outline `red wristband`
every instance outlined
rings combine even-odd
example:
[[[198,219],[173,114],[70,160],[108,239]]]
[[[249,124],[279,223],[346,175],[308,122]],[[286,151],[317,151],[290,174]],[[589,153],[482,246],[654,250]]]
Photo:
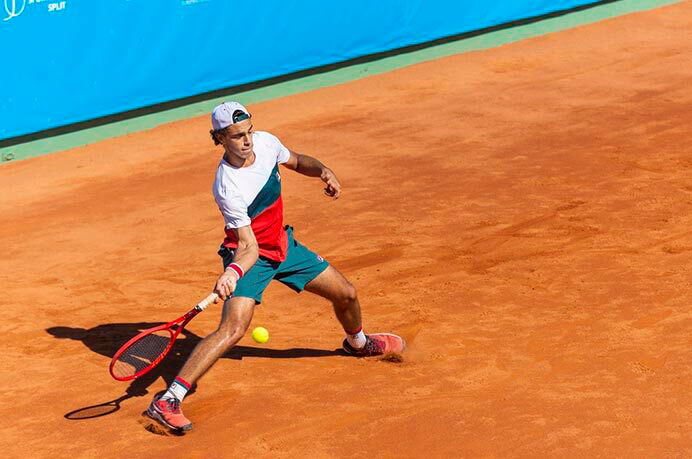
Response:
[[[243,269],[239,264],[235,263],[231,263],[226,269],[227,270],[232,270],[237,274],[238,278],[239,279],[243,277],[244,273]]]

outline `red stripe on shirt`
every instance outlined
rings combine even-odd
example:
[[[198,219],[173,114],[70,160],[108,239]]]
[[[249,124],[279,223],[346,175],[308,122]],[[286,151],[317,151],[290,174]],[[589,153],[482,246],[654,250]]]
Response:
[[[288,245],[287,234],[283,225],[283,205],[282,198],[280,195],[276,202],[275,202],[251,220],[251,227],[259,246],[259,255],[280,262],[285,260],[287,253]],[[226,237],[222,245],[228,248],[237,248],[238,244],[238,240],[235,229],[225,228]]]

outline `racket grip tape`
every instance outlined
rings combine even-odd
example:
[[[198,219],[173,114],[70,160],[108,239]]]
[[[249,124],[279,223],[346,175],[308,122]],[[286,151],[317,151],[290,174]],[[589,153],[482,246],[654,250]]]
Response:
[[[211,294],[207,296],[207,297],[197,304],[196,308],[200,310],[201,311],[203,310],[212,303],[216,300],[218,299],[218,295],[215,293],[211,293]]]

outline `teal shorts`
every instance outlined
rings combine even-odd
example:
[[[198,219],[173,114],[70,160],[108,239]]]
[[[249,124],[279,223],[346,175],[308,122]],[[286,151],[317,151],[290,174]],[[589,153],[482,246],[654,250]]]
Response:
[[[288,241],[287,257],[282,263],[260,256],[254,266],[238,281],[233,296],[253,298],[257,305],[261,303],[262,294],[272,279],[276,279],[297,292],[301,292],[306,285],[326,269],[330,265],[324,259],[304,246],[294,239],[292,227],[286,226]],[[226,248],[222,246],[217,253],[222,257],[224,269],[233,261],[235,254],[235,249]]]

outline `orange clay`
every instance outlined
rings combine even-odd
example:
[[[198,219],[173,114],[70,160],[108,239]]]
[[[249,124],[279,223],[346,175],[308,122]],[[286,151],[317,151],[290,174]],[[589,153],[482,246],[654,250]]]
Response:
[[[645,13],[634,14],[481,52],[459,55],[330,88],[250,106],[256,128],[276,133],[289,148],[318,157],[335,170],[345,189],[335,203],[323,195],[320,182],[284,170],[285,221],[295,227],[297,239],[332,262],[359,288],[366,330],[400,332],[410,343],[402,363],[332,356],[344,337],[327,303],[317,297],[271,284],[254,320],[272,331],[272,341],[260,349],[247,337],[200,380],[198,390],[185,400],[185,414],[195,422],[195,432],[182,438],[155,437],[136,422],[154,393],[165,388],[183,359],[171,354],[162,367],[164,378],[139,380],[131,386],[111,380],[107,368],[112,352],[138,330],[174,316],[210,290],[222,267],[216,250],[223,236],[221,217],[209,192],[220,151],[210,143],[208,115],[65,152],[1,166],[0,268],[4,381],[0,409],[4,422],[0,445],[7,457],[305,457],[468,457],[521,456],[685,457],[692,454],[690,298],[692,255],[692,65],[692,1]],[[219,304],[193,322],[176,352],[185,353],[218,324]],[[64,413],[119,398],[129,389],[132,396],[108,416],[78,421],[63,419]]]

